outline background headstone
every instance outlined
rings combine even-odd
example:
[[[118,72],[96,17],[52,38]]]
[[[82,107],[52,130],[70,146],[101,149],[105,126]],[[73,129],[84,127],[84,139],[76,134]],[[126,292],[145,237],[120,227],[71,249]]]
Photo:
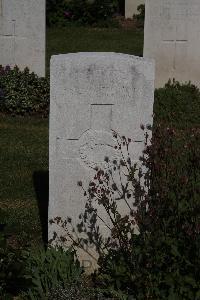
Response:
[[[45,9],[45,0],[0,0],[0,64],[4,66],[8,65],[12,66],[17,65],[23,70],[26,66],[40,76],[45,76],[45,38],[46,34],[45,31],[46,24]]]
[[[84,212],[85,202],[81,188],[77,186],[77,182],[81,180],[86,188],[95,174],[94,167],[107,168],[104,158],[108,156],[111,160],[118,156],[117,150],[109,146],[114,146],[113,130],[136,141],[130,151],[132,160],[137,161],[143,150],[144,133],[140,128],[141,123],[146,124],[152,124],[153,103],[154,95],[154,62],[130,55],[111,53],[78,53],[63,55],[53,56],[51,60],[51,90],[50,113],[50,164],[49,219],[59,217],[66,219],[70,216],[76,225],[79,221],[78,215]],[[55,230],[60,235],[57,225],[49,225],[49,239],[51,239]]]
[[[140,4],[144,4],[145,1],[143,0],[125,0],[125,18],[133,18],[133,15],[138,14],[137,8]]]
[[[182,82],[189,81],[199,86],[200,86],[200,53],[199,49],[200,45],[200,0],[146,0],[146,11],[144,37],[144,57],[150,58],[154,58],[156,63],[156,87],[161,87],[171,78]]]

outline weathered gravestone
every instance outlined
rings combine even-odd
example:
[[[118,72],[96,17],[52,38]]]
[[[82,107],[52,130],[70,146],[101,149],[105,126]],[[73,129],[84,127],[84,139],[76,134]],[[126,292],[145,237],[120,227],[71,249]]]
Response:
[[[125,0],[125,17],[128,18],[133,18],[133,15],[138,14],[137,8],[140,4],[144,4],[144,0]]]
[[[112,129],[121,135],[132,138],[135,142],[130,154],[133,160],[137,161],[143,150],[144,133],[140,128],[140,124],[152,124],[152,119],[154,92],[154,62],[130,55],[111,53],[78,53],[63,55],[53,56],[51,60],[51,93],[50,116],[50,177],[49,220],[58,217],[65,219],[70,216],[76,225],[79,221],[78,215],[84,211],[85,201],[81,188],[77,186],[77,182],[82,180],[85,188],[94,175],[96,167],[103,168],[108,168],[104,160],[107,155],[111,160],[118,157],[117,149],[113,148],[115,142],[113,137]],[[60,236],[65,233],[54,224],[49,226],[49,240],[56,231]],[[80,259],[86,260],[86,255],[82,253]],[[100,223],[101,230],[105,231],[105,226]],[[106,218],[105,213],[101,215]]]
[[[199,49],[200,45],[200,0],[146,0],[146,12],[144,38],[144,57],[154,58],[156,63],[156,86],[159,87],[164,85],[169,79],[175,79],[182,82],[189,81],[200,86],[200,53]]]
[[[22,70],[26,67],[38,74],[40,76],[45,76],[45,25],[46,21],[45,14],[45,0],[0,0],[0,64],[5,66],[6,64],[11,66],[18,65]]]

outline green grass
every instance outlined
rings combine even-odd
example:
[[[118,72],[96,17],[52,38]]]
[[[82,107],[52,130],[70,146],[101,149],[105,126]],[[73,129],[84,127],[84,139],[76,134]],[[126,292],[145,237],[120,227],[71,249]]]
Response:
[[[110,29],[100,28],[74,27],[70,27],[68,28],[53,28],[47,30],[47,72],[49,72],[49,63],[51,55],[67,53],[82,52],[114,52],[131,54],[139,56],[142,56],[143,50],[143,30],[132,29],[126,30],[119,28],[108,28]]]
[[[1,142],[0,153],[0,207],[4,209],[7,215],[6,222],[8,224],[7,231],[8,233],[15,234],[18,239],[23,242],[27,239],[39,239],[41,242],[41,230],[37,198],[36,195],[36,182],[39,181],[36,177],[48,170],[48,120],[37,119],[35,118],[10,117],[1,115],[0,120],[0,138]]]

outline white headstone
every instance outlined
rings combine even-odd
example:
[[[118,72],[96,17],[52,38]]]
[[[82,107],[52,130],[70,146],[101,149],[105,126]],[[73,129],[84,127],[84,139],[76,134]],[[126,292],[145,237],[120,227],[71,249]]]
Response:
[[[0,0],[0,64],[4,66],[8,65],[12,66],[17,65],[23,70],[26,66],[40,76],[45,76],[45,29],[46,25],[45,8],[45,0]]]
[[[144,4],[145,1],[143,0],[125,0],[125,18],[133,18],[133,15],[138,14],[138,12],[137,8],[140,4]]]
[[[150,58],[154,58],[156,63],[156,86],[159,87],[163,86],[168,80],[174,78],[179,81],[184,82],[189,81],[200,86],[200,53],[199,49],[200,45],[200,0],[146,0],[146,12],[144,38],[144,57]]]
[[[84,212],[85,202],[81,188],[77,186],[77,182],[81,180],[85,187],[93,177],[95,167],[107,168],[104,158],[108,156],[111,160],[119,154],[109,145],[114,146],[113,130],[136,141],[131,149],[131,159],[137,161],[144,147],[144,134],[140,127],[141,123],[146,124],[152,124],[153,103],[154,95],[154,62],[141,58],[123,54],[109,53],[78,53],[63,55],[53,56],[51,60],[51,90],[50,113],[50,161],[49,220],[58,217],[65,219],[70,216],[76,225],[79,221],[78,216]],[[54,225],[49,225],[49,239],[51,239],[54,231],[59,232],[59,228]]]

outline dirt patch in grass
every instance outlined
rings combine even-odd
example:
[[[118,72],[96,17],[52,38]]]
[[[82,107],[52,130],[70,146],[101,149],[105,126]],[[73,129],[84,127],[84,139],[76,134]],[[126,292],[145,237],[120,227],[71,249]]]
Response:
[[[130,19],[132,18],[125,19],[124,17],[120,17],[118,20],[121,28],[126,29],[126,30],[129,29],[136,29],[137,27],[137,23],[135,19],[134,18]]]

